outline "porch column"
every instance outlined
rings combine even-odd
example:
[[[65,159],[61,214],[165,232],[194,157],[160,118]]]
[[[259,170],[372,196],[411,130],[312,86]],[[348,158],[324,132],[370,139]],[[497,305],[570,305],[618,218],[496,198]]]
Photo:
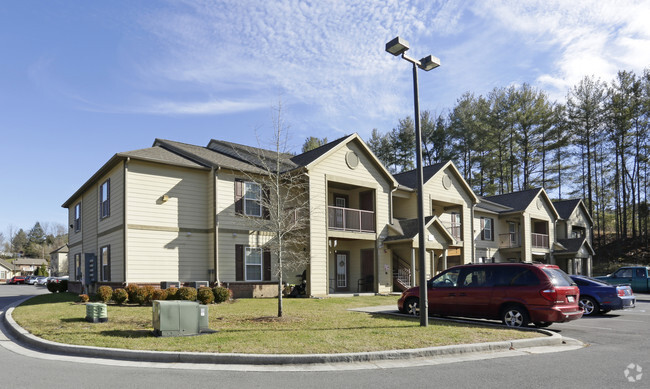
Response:
[[[443,265],[444,269],[442,270],[446,270],[448,268],[447,261],[447,248],[446,248],[444,249],[443,250]]]
[[[412,268],[411,275],[411,286],[415,286],[416,284],[416,260],[415,258],[416,252],[415,248],[412,248],[411,253],[411,270]]]

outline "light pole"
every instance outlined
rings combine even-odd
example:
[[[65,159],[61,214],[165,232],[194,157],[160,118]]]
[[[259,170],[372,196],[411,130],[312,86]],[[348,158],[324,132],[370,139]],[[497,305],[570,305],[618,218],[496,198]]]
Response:
[[[418,222],[419,261],[418,262],[420,271],[419,275],[420,297],[420,326],[428,326],[428,312],[427,285],[425,266],[426,247],[425,246],[425,231],[423,185],[422,152],[422,140],[421,136],[417,69],[418,67],[426,71],[433,69],[440,66],[440,60],[430,55],[419,60],[419,61],[409,57],[404,53],[409,49],[409,43],[398,36],[386,44],[386,51],[396,56],[401,55],[402,58],[413,64],[414,111],[415,121],[416,149],[417,206]]]

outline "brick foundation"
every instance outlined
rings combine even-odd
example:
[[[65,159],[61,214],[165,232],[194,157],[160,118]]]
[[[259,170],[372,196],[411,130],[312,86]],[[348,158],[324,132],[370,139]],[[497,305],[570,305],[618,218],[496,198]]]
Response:
[[[233,298],[277,298],[278,295],[277,290],[278,286],[277,282],[232,282],[230,283],[222,283],[222,285],[232,290],[233,294]]]

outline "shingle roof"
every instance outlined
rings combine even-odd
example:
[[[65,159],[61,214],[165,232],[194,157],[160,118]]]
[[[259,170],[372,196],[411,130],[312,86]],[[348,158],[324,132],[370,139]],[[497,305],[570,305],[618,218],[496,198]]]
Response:
[[[328,143],[317,148],[295,156],[291,158],[291,161],[297,165],[301,166],[305,166],[314,161],[348,138],[351,135],[346,135],[342,137]]]
[[[572,199],[568,200],[557,201],[553,202],[553,204],[561,218],[565,220],[569,219],[571,215],[580,202],[580,199]]]
[[[566,251],[563,250],[556,253],[561,254],[572,254],[576,253],[580,250],[582,246],[586,244],[588,249],[592,255],[594,254],[593,250],[589,244],[589,243],[585,237],[580,238],[558,239],[558,243],[559,243],[566,248]]]
[[[142,149],[119,153],[118,155],[126,157],[170,164],[189,167],[203,167],[202,165],[179,155],[159,146],[153,146],[153,147]]]
[[[526,209],[537,196],[541,190],[540,188],[531,189],[499,195],[484,197],[486,200],[509,207],[514,211],[522,211]]]
[[[8,269],[13,271],[14,267],[14,265],[5,261],[0,259],[0,266],[2,266]]]
[[[406,239],[412,239],[418,234],[419,230],[418,219],[416,218],[414,219],[396,220],[403,233],[402,235],[392,236],[386,237],[385,241],[401,240]],[[426,216],[425,219],[425,225],[429,223],[434,216]]]
[[[415,188],[417,185],[417,173],[415,168],[413,170],[393,175],[399,184],[411,188]],[[448,162],[443,162],[423,167],[423,182],[426,182],[445,166]]]
[[[278,156],[277,152],[260,148],[224,141],[212,139],[208,144],[207,148],[213,151],[256,167],[261,168],[266,171],[274,170]],[[280,172],[292,170],[299,166],[290,160],[293,155],[286,153],[280,153]]]
[[[42,265],[47,264],[47,260],[46,259],[36,258],[19,258],[13,262],[15,266],[24,265]]]

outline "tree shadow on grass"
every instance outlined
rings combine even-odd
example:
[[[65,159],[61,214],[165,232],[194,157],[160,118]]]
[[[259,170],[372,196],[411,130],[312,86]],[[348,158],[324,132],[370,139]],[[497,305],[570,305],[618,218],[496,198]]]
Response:
[[[62,318],[61,321],[67,323],[71,323],[86,322],[85,318]]]

